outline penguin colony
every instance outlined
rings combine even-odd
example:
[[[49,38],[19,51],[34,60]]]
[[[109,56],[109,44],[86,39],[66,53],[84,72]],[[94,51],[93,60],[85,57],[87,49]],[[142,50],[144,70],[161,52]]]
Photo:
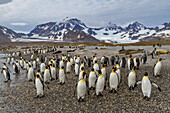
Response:
[[[136,81],[136,70],[140,70],[140,64],[146,64],[147,58],[146,51],[141,58],[135,57],[133,58],[131,54],[127,60],[125,57],[118,58],[120,57],[117,55],[110,58],[103,56],[101,58],[97,57],[97,54],[94,54],[94,56],[90,57],[87,56],[81,57],[77,55],[72,56],[68,54],[64,54],[60,57],[56,55],[51,58],[42,55],[40,56],[37,54],[43,54],[51,52],[54,52],[58,49],[54,48],[56,47],[50,48],[49,47],[44,49],[30,49],[24,50],[23,55],[30,55],[30,59],[25,59],[21,56],[21,52],[19,51],[8,54],[7,60],[3,67],[1,72],[4,76],[4,82],[10,81],[10,71],[6,64],[7,63],[8,65],[12,64],[14,72],[14,74],[19,74],[21,70],[26,70],[27,75],[27,79],[29,82],[33,81],[35,85],[36,91],[36,97],[44,97],[45,93],[44,92],[45,85],[49,90],[48,84],[50,84],[50,81],[55,80],[61,85],[63,85],[68,82],[67,76],[68,72],[72,74],[72,76],[77,76],[77,81],[75,81],[75,88],[74,95],[77,95],[78,102],[85,100],[85,96],[90,94],[90,90],[95,90],[95,95],[98,97],[103,95],[103,91],[109,86],[109,93],[115,93],[119,91],[121,80],[122,77],[127,77],[128,82],[127,86],[129,90],[133,90],[139,84],[141,84],[142,94],[143,92],[143,98],[149,100],[151,95],[152,85],[156,87],[161,92],[161,88],[149,78],[149,73],[145,72],[141,81]],[[165,59],[159,58],[153,68],[153,72],[154,76],[160,76],[161,74],[162,60]],[[129,73],[125,76],[121,76],[126,74],[121,74],[120,68],[129,68]],[[113,67],[111,69],[106,70],[106,67],[110,65]],[[18,60],[13,58],[17,56],[21,58]],[[90,69],[90,72],[86,71]],[[111,74],[107,74],[108,71]]]

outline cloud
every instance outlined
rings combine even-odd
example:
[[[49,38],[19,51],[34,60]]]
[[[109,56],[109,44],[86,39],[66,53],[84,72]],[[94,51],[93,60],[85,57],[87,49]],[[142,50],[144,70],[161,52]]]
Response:
[[[10,2],[12,2],[12,0],[0,0],[0,6],[2,4],[6,4]]]
[[[11,23],[11,25],[20,26],[26,26],[28,24],[26,23]]]
[[[99,26],[104,24],[102,23],[108,23],[110,20],[112,23],[121,24],[125,24],[132,21],[138,21],[146,25],[150,25],[155,26],[159,24],[161,24],[168,21],[169,23],[170,14],[169,12],[170,8],[170,4],[169,0],[11,0],[13,1],[6,4],[1,4],[0,7],[0,15],[1,13],[0,24],[1,24],[12,27],[12,28],[16,29],[17,26],[10,26],[11,24],[10,23],[20,22],[24,22],[28,24],[29,25],[27,29],[30,30],[34,28],[37,24],[40,24],[51,21],[60,21],[64,18],[68,16],[69,17],[75,17],[81,19],[86,24],[90,26]]]

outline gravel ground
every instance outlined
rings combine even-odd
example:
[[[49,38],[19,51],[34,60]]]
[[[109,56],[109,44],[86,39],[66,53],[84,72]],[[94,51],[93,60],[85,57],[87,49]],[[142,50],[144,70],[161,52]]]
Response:
[[[105,91],[103,92],[103,96],[96,98],[94,90],[90,90],[90,95],[85,97],[85,102],[77,103],[77,95],[74,96],[74,91],[77,78],[73,73],[67,75],[67,79],[65,85],[59,85],[58,80],[50,82],[49,86],[50,90],[45,87],[45,97],[41,98],[34,98],[36,95],[36,90],[33,82],[25,82],[21,85],[15,86],[10,88],[4,89],[0,92],[0,112],[41,112],[39,113],[46,112],[144,112],[142,111],[151,112],[166,112],[170,111],[169,100],[170,100],[169,89],[170,63],[170,55],[161,55],[152,60],[150,55],[148,58],[147,64],[140,66],[140,70],[136,70],[137,76],[137,81],[141,80],[143,76],[143,73],[147,71],[149,73],[150,77],[157,85],[161,87],[162,91],[163,92],[159,92],[155,87],[152,87],[151,99],[148,101],[143,99],[143,97],[141,89],[141,85],[139,85],[133,90],[129,91],[127,84],[127,78],[128,68],[122,68],[121,71],[122,81],[119,88],[117,93],[109,93],[109,87],[107,86]],[[99,59],[103,55],[110,57],[112,55],[118,54],[118,51],[110,50],[78,50],[73,53],[82,56],[86,55],[91,56],[96,52]],[[164,58],[167,60],[162,61],[163,66],[162,69],[162,76],[158,77],[153,77],[153,66],[156,61],[158,57]],[[108,70],[107,74],[111,73],[111,66],[108,66],[107,69]],[[141,53],[133,55],[134,56],[141,57]],[[90,70],[87,67],[86,70]],[[23,76],[21,75],[15,75],[18,76]],[[122,54],[121,56],[126,56]]]

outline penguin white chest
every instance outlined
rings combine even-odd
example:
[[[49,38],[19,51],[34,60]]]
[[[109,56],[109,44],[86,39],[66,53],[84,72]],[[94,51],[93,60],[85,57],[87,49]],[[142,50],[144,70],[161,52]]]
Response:
[[[90,72],[89,77],[89,89],[91,87],[95,87],[96,76],[94,72]]]
[[[96,91],[98,92],[102,92],[104,88],[104,77],[102,76],[103,77],[99,76],[96,84]]]
[[[144,77],[142,80],[142,86],[141,84],[142,88],[142,91],[144,95],[145,96],[146,96],[150,97],[151,91],[151,87],[152,89],[151,83],[149,79]]]
[[[75,74],[78,75],[78,73],[79,69],[78,71],[79,67],[78,64],[75,64]]]
[[[59,82],[64,83],[65,81],[65,75],[64,70],[61,70],[60,68],[59,73]]]
[[[36,83],[37,95],[42,94],[43,96],[43,85],[39,79],[37,77],[36,79]]]
[[[5,70],[3,70],[3,74],[5,79],[6,82],[7,80],[7,74]]]
[[[113,72],[111,73],[110,74],[109,84],[112,90],[113,87],[115,90],[117,90],[117,87],[119,83],[119,79],[117,74]]]
[[[161,69],[162,65],[161,62],[158,62],[155,66],[154,71],[154,75],[156,75],[160,74]]]
[[[48,69],[44,71],[44,82],[49,82],[50,78],[50,73]]]
[[[80,80],[78,83],[77,89],[78,99],[81,97],[84,98],[86,91],[86,85],[85,81]]]
[[[136,73],[134,72],[130,72],[128,78],[128,84],[129,88],[131,85],[133,88],[136,82]]]

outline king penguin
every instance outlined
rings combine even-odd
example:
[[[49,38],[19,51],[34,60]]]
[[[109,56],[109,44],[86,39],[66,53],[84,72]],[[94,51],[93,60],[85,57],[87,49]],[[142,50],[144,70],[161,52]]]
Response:
[[[109,81],[110,91],[108,92],[112,93],[114,89],[115,94],[117,91],[117,90],[119,83],[119,77],[117,73],[116,72],[116,67],[115,65],[112,69],[112,73],[111,71]]]
[[[2,73],[3,73],[5,81],[3,82],[7,82],[11,80],[10,78],[10,74],[7,68],[2,68],[1,74]]]
[[[162,74],[160,74],[162,66],[162,65],[161,61],[165,59],[159,58],[158,61],[154,66],[154,76],[158,76],[156,75],[160,76]]]
[[[29,65],[28,76],[28,81],[32,81],[34,78],[34,71],[31,65]]]
[[[75,70],[75,75],[78,76],[79,74],[79,66],[76,62],[75,65],[75,67],[74,72]]]
[[[14,73],[18,74],[19,73],[17,65],[14,63],[13,62],[13,67]]]
[[[40,97],[40,94],[42,98],[44,95],[44,83],[42,79],[38,73],[36,76],[35,82],[35,86],[37,91],[37,98]]]
[[[90,73],[89,76],[89,89],[93,89],[91,88],[95,89],[95,85],[97,78],[96,74],[95,73],[93,68],[92,68]]]
[[[129,71],[128,78],[128,82],[129,90],[133,89],[134,90],[135,85],[136,87],[136,75],[135,68],[134,66],[130,72]]]
[[[144,51],[142,56],[141,59],[142,63],[145,64],[147,60],[147,56],[145,51]]]
[[[77,98],[79,103],[81,100],[84,101],[85,96],[86,92],[87,92],[89,96],[89,90],[87,86],[87,82],[85,81],[84,77],[86,73],[85,72],[81,73],[83,74],[83,78],[80,80],[79,81],[77,85],[76,84],[77,90]],[[75,93],[74,94],[75,96]]]
[[[66,76],[64,70],[64,66],[62,66],[59,71],[59,83],[61,84],[65,84],[65,80]]]
[[[152,85],[155,86],[161,93],[161,88],[149,79],[148,74],[146,71],[144,74],[144,78],[143,76],[142,81],[138,81],[137,84],[141,84],[142,90],[142,92],[144,96],[143,95],[144,100],[146,98],[149,98],[147,100],[151,99],[150,98],[151,93]]]
[[[52,80],[56,80],[57,77],[55,76],[57,76],[56,69],[53,65],[54,64],[50,64],[50,67]]]
[[[44,72],[44,83],[49,84],[51,76],[50,73],[49,67],[47,65],[46,68]]]
[[[99,74],[96,84],[96,93],[97,97],[100,96],[102,96],[102,93],[105,88],[105,82],[104,77],[101,73],[101,70],[98,70]]]
[[[45,68],[45,63],[42,61],[40,65],[40,71],[43,75],[44,74]]]
[[[120,66],[121,68],[125,68],[126,64],[126,60],[125,57],[121,57],[120,62]]]
[[[70,73],[71,72],[71,68],[72,64],[69,60],[65,60],[67,61],[66,66],[66,73]]]

